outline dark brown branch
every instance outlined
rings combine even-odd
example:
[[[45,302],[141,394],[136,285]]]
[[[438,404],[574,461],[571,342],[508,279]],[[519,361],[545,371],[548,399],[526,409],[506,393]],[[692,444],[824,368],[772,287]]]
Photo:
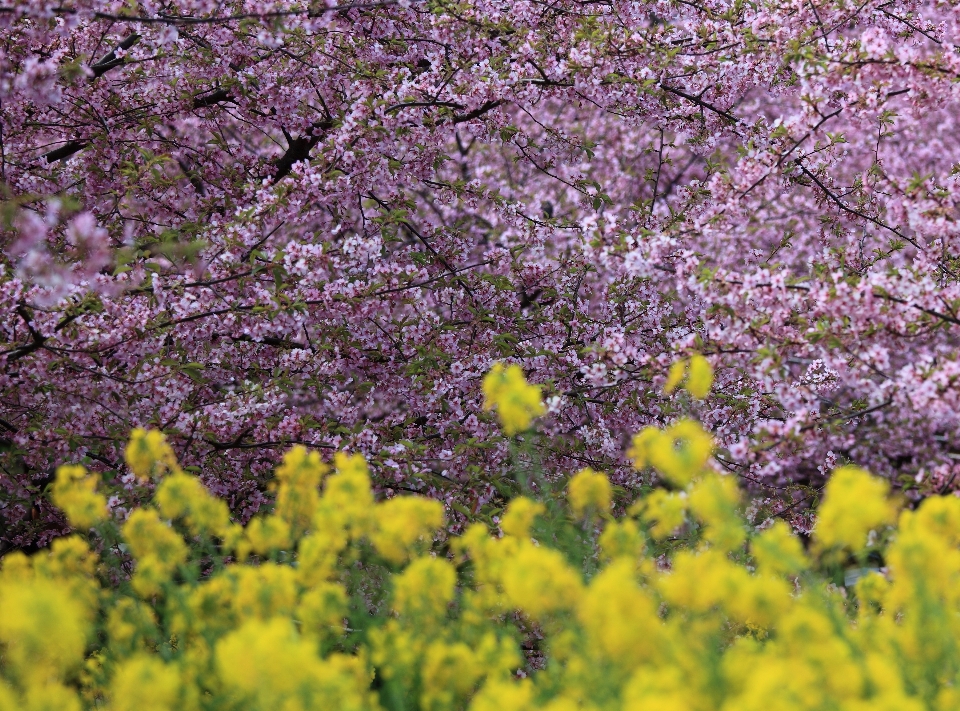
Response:
[[[309,346],[303,343],[275,337],[267,336],[256,339],[246,334],[242,334],[237,336],[229,335],[223,336],[235,342],[246,342],[265,345],[290,350],[295,349],[308,350]]]
[[[898,237],[908,242],[916,248],[921,249],[920,245],[914,240],[908,237],[899,230],[886,224],[880,220],[860,211],[850,207],[831,191],[810,171],[804,165],[799,157],[793,161],[807,177],[815,183],[826,196],[842,210],[850,214],[866,220],[884,229],[889,231]]]
[[[865,416],[874,412],[878,411],[887,407],[893,403],[892,399],[888,398],[888,399],[879,404],[873,406],[866,409],[851,413],[840,419],[849,420]]]
[[[73,139],[62,146],[43,155],[44,159],[48,164],[69,158],[89,145],[90,141],[85,139]],[[227,102],[232,100],[229,91],[221,88],[207,95],[194,97],[192,108],[195,110]]]
[[[929,309],[911,301],[894,296],[879,288],[874,288],[873,295],[876,298],[912,308],[923,313],[953,325],[960,325],[960,319],[953,316]],[[809,292],[810,288],[806,286],[797,284],[786,284],[784,289],[805,292]],[[725,283],[734,286],[742,286],[743,282],[739,280],[726,280]],[[774,285],[770,283],[754,284],[754,287],[769,288]]]
[[[504,104],[504,100],[500,99],[486,102],[479,107],[467,113],[453,116],[452,123],[456,125],[473,120]],[[385,113],[392,113],[406,108],[421,107],[436,107],[458,109],[464,109],[463,105],[454,102],[440,101],[432,101],[428,102],[409,102],[392,105],[385,110]],[[440,124],[444,119],[440,119]]]
[[[94,19],[118,22],[132,22],[149,25],[198,25],[234,22],[249,19],[267,20],[287,17],[304,16],[310,18],[320,17],[328,13],[370,9],[398,5],[400,0],[382,0],[371,2],[346,3],[313,10],[286,10],[257,13],[244,13],[229,15],[202,17],[179,16],[162,14],[152,17],[141,15],[131,15],[115,14],[96,11],[91,14]],[[58,7],[52,11],[61,14],[77,15],[81,13],[74,8]],[[0,7],[0,13],[8,14],[17,12],[18,7]]]
[[[902,305],[910,307],[928,315],[941,320],[952,325],[960,325],[960,320],[953,316],[929,309],[907,300],[896,297],[885,292],[875,291],[874,290],[874,297]]]
[[[400,220],[399,224],[403,225],[406,229],[422,243],[438,262],[452,275],[455,280],[468,295],[475,301],[475,297],[473,291],[458,274],[458,270],[454,268],[410,222],[406,220]],[[371,192],[371,196],[383,209],[389,209],[388,205]]]
[[[16,309],[17,314],[22,318],[32,338],[31,342],[0,355],[6,355],[6,363],[9,364],[18,360],[41,348],[44,344],[47,338],[34,329],[30,322],[30,315],[22,302]]]
[[[211,106],[233,100],[228,90],[221,88],[205,96],[198,96],[194,98],[193,107],[194,110]]]
[[[431,278],[397,287],[383,289],[371,293],[367,296],[374,297],[380,297],[392,293],[400,292],[424,286],[449,276],[446,272]],[[492,260],[485,260],[475,264],[469,265],[455,270],[454,274],[458,274],[480,266],[484,266],[491,263]]]
[[[44,158],[48,164],[69,158],[87,146],[88,142],[84,140],[71,140],[59,148],[44,154]]]
[[[922,29],[912,24],[906,19],[889,12],[883,7],[879,7],[880,11],[885,15],[890,18],[900,22],[938,45],[942,45],[942,42],[931,35]]]
[[[198,172],[191,167],[184,159],[178,157],[177,162],[183,173],[200,196],[206,196],[206,190],[202,180]]]
[[[397,104],[392,105],[385,110],[386,115],[406,108],[427,107],[439,107],[459,109],[465,108],[462,104],[444,101],[428,101],[416,102],[417,101]]]
[[[90,66],[94,79],[98,78],[110,70],[124,63],[124,59],[117,56],[117,50],[127,50],[134,46],[141,38],[139,34],[133,33],[122,40],[117,48],[105,55],[97,62]]]
[[[478,118],[491,110],[496,108],[503,104],[504,100],[493,100],[485,103],[476,109],[460,116],[454,116],[453,121],[455,125],[469,121]]]
[[[285,153],[275,161],[276,172],[272,182],[278,182],[289,174],[296,163],[308,159],[311,151],[321,139],[322,133],[332,128],[332,122],[328,120],[313,123],[310,131],[307,135],[294,138],[288,136],[288,147]]]
[[[234,312],[248,312],[253,310],[254,305],[240,305],[192,315],[178,319],[171,320],[148,327],[144,331],[151,332],[166,328],[200,320],[215,317]]]
[[[252,274],[254,270],[247,270],[242,272],[219,278],[203,281],[199,281],[183,284],[181,288],[189,288],[208,287],[245,277]]]
[[[721,109],[703,100],[699,96],[694,96],[683,91],[665,84],[660,84],[662,89],[713,112],[734,124],[739,124],[740,120],[728,112]]]

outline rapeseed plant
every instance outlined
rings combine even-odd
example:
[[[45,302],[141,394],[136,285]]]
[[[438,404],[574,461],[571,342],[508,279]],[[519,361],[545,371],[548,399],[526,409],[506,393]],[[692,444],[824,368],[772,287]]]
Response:
[[[842,467],[828,484],[810,546],[781,521],[754,530],[742,516],[746,502],[734,479],[712,467],[710,437],[693,421],[681,421],[663,430],[647,430],[636,438],[630,454],[639,467],[653,466],[668,484],[623,510],[607,477],[588,468],[571,477],[565,494],[548,488],[509,501],[497,531],[475,522],[454,536],[437,501],[407,495],[376,503],[363,457],[337,453],[332,467],[304,448],[290,450],[277,472],[275,509],[242,527],[230,521],[225,506],[177,464],[159,433],[134,433],[128,457],[137,473],[157,479],[153,504],[133,511],[121,525],[108,515],[96,476],[78,467],[61,467],[51,494],[78,533],[34,554],[9,553],[0,566],[0,710],[152,709],[158,711],[309,710],[626,711],[801,711],[881,709],[947,711],[960,703],[960,498],[935,496],[903,512],[884,484],[858,468]],[[561,543],[578,537],[588,551],[565,549]],[[843,588],[845,570],[868,571]]]

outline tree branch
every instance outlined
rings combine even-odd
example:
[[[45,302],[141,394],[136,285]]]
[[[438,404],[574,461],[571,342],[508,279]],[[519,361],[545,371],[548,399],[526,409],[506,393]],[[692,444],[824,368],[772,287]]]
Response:
[[[469,121],[479,117],[493,109],[498,107],[504,103],[504,100],[493,100],[485,103],[476,109],[460,116],[454,116],[453,121],[455,125]]]
[[[696,96],[694,96],[683,91],[665,84],[660,84],[661,88],[675,95],[685,99],[701,107],[709,110],[724,118],[735,125],[739,124],[740,120],[728,112],[718,108]]]
[[[815,183],[826,196],[842,210],[848,213],[866,220],[894,234],[898,237],[908,242],[920,251],[920,245],[915,241],[907,236],[899,230],[867,214],[848,206],[837,196],[832,192],[810,171],[804,165],[799,157],[793,161],[807,177]]]
[[[89,145],[90,141],[86,139],[72,139],[59,148],[55,149],[44,154],[43,157],[48,164],[69,158]],[[193,111],[233,100],[228,90],[221,88],[207,95],[195,97],[192,105]]]
[[[307,135],[294,138],[288,138],[288,150],[275,161],[276,172],[273,178],[274,183],[278,182],[289,174],[296,163],[308,159],[311,151],[320,140],[322,133],[332,128],[332,121],[324,120],[313,124],[310,131]]]
[[[25,305],[22,303],[17,307],[16,312],[22,319],[26,325],[32,339],[31,342],[0,355],[6,355],[6,363],[9,364],[18,360],[41,348],[44,344],[47,338],[34,329],[30,322],[30,315],[26,309]]]
[[[89,67],[93,72],[93,79],[98,78],[110,70],[124,63],[124,59],[117,56],[117,50],[127,50],[133,47],[140,40],[141,36],[136,33],[132,33],[122,40],[117,48],[105,55],[97,62]]]

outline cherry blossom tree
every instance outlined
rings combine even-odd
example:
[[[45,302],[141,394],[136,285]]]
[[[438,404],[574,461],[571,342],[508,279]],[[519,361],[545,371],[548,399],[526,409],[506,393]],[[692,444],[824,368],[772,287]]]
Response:
[[[426,491],[466,516],[483,510],[509,482],[510,441],[482,408],[481,378],[496,361],[517,362],[544,391],[549,411],[523,445],[557,476],[589,464],[631,492],[645,482],[623,458],[627,441],[640,427],[693,413],[714,431],[724,463],[770,502],[768,509],[799,524],[824,475],[836,462],[855,461],[917,493],[957,488],[960,294],[957,218],[960,159],[960,5],[898,0],[519,1],[393,0],[351,3],[183,0],[33,2],[0,7],[0,176],[5,192],[0,263],[0,507],[5,545],[40,545],[63,526],[42,493],[60,461],[83,461],[109,475],[118,508],[135,503],[136,491],[120,455],[130,429],[146,425],[164,430],[180,456],[244,520],[267,499],[265,481],[281,452],[293,443],[364,452],[381,488]],[[671,362],[694,351],[705,354],[718,373],[714,393],[701,403],[662,389]]]

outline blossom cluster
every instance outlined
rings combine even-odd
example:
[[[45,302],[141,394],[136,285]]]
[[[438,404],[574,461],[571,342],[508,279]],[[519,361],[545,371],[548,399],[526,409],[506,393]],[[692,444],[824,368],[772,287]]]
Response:
[[[97,475],[74,465],[59,468],[51,497],[79,531],[30,556],[15,551],[0,558],[0,709],[77,711],[88,709],[179,711],[343,709],[349,711],[495,711],[631,711],[645,709],[819,711],[823,709],[947,711],[960,705],[960,497],[935,495],[910,510],[885,482],[856,467],[840,468],[829,478],[809,546],[780,519],[754,528],[742,516],[747,502],[734,477],[711,464],[709,436],[689,420],[668,431],[638,434],[631,455],[640,467],[660,467],[667,485],[625,506],[622,489],[589,467],[573,475],[564,489],[545,487],[511,500],[494,524],[473,523],[459,535],[448,535],[439,502],[412,494],[376,501],[366,463],[359,455],[336,454],[332,467],[303,446],[289,450],[275,473],[276,507],[243,526],[230,521],[226,506],[172,458],[170,446],[155,432],[136,432],[125,450],[133,469],[156,484],[152,502],[121,521],[110,515]]]
[[[145,499],[122,455],[128,432],[138,427],[163,431],[180,459],[245,522],[270,500],[270,474],[291,445],[364,453],[378,493],[412,489],[474,512],[496,506],[497,479],[510,467],[510,439],[483,408],[482,376],[499,360],[519,367],[543,390],[547,412],[535,447],[552,472],[589,465],[637,495],[648,483],[622,455],[631,434],[693,414],[713,433],[727,468],[769,499],[762,507],[804,527],[804,514],[833,466],[856,462],[920,496],[960,485],[960,368],[955,331],[960,321],[959,3],[954,0],[611,0],[604,2],[513,0],[405,0],[396,2],[29,0],[0,8],[0,548],[45,545],[66,526],[42,491],[54,480],[53,461],[80,461],[115,486],[113,508],[131,509]],[[718,374],[714,395],[700,400],[663,385],[687,377],[694,386],[708,366]]]

